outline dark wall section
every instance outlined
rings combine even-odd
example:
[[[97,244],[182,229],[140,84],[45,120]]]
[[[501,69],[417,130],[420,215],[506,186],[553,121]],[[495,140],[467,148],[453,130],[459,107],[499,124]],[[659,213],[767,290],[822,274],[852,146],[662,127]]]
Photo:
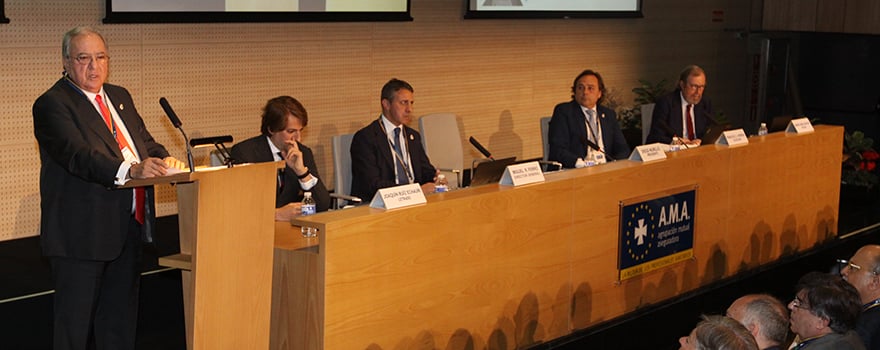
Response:
[[[798,77],[804,111],[810,118],[819,118],[821,122],[827,124],[844,125],[848,132],[859,129],[876,140],[880,140],[880,114],[877,110],[880,97],[880,36],[824,33],[800,33],[797,59],[799,63]]]

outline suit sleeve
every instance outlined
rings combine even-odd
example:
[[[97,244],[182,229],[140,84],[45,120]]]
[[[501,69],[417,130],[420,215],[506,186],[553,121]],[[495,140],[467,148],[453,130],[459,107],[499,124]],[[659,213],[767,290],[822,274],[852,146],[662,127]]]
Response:
[[[708,120],[708,122],[702,131],[703,135],[708,128],[708,127],[717,123],[717,121],[715,118],[711,101],[707,98],[704,98],[702,103],[704,104],[704,111],[705,115]]]
[[[417,136],[413,143],[409,143],[414,146],[413,148],[414,152],[411,152],[410,157],[418,157],[419,170],[417,168],[418,175],[417,180],[420,185],[432,182],[434,182],[436,172],[436,168],[432,165],[420,140],[420,135],[416,134]]]
[[[652,116],[651,129],[646,139],[646,143],[661,143],[668,144],[672,142],[672,137],[675,135],[669,135],[666,129],[671,128],[672,122],[671,118],[672,108],[667,98],[661,98],[655,105]]]
[[[370,132],[369,128],[358,131],[353,138],[350,150],[352,166],[352,195],[360,197],[367,203],[371,198],[365,197],[372,197],[378,189],[395,186],[394,178],[382,179],[378,154],[380,146],[371,141],[374,137],[368,134]]]
[[[101,146],[89,144],[84,134],[90,131],[82,126],[83,121],[77,116],[74,107],[74,101],[63,102],[64,97],[60,94],[48,94],[40,97],[33,105],[34,133],[40,147],[48,157],[72,174],[88,182],[96,183],[109,188],[114,187],[115,175],[123,159],[115,156],[110,151],[101,152],[94,148]]]
[[[603,136],[603,138],[610,136],[611,142],[606,142],[606,152],[615,160],[620,160],[627,159],[630,153],[630,148],[626,141],[616,117],[616,113],[610,110],[602,112],[606,114],[606,118],[609,118],[612,126],[611,135]]]
[[[565,168],[574,168],[578,158],[582,158],[583,154],[576,153],[575,150],[583,147],[577,144],[572,144],[572,132],[569,121],[570,117],[564,110],[570,104],[560,104],[555,107],[549,125],[548,135],[549,141],[549,160],[561,162]]]
[[[303,155],[304,165],[308,167],[309,171],[314,177],[318,179],[316,185],[309,190],[311,192],[316,204],[316,209],[319,213],[329,209],[331,200],[327,189],[321,177],[318,172],[318,168],[316,164],[314,156],[310,148],[303,146],[301,148]]]
[[[236,143],[230,150],[230,157],[231,157],[234,164],[242,164],[247,162],[244,154],[243,153],[241,143]]]

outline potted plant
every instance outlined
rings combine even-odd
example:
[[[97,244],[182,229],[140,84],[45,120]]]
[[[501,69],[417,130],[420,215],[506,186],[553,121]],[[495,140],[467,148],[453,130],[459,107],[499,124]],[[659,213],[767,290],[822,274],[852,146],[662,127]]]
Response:
[[[642,140],[645,140],[650,130],[650,125],[654,107],[657,99],[671,91],[667,88],[668,82],[665,78],[655,83],[643,79],[639,79],[640,86],[632,89],[632,91],[636,96],[634,100],[635,104],[633,108],[633,113],[637,114],[635,117],[640,120],[642,131]]]
[[[873,140],[860,131],[855,131],[849,134],[845,134],[841,182],[841,202],[854,202],[851,204],[867,204],[877,200],[880,195],[880,169],[877,164],[880,155],[873,147]]]
[[[641,144],[641,120],[637,112],[638,107],[628,107],[624,106],[619,92],[615,88],[610,88],[603,97],[601,103],[604,106],[615,111],[624,137],[628,145],[632,149]]]

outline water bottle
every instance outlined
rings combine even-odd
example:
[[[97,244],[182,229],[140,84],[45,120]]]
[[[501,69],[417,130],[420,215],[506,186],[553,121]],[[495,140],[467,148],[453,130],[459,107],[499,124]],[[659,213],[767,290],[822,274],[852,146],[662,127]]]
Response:
[[[301,208],[301,215],[304,216],[314,215],[316,212],[316,205],[311,193],[307,191],[304,195]],[[301,232],[304,237],[315,237],[317,233],[317,229],[313,227],[307,226],[301,226]]]
[[[766,124],[766,123],[761,122],[758,131],[758,136],[763,136],[768,134],[768,130]]]
[[[683,143],[679,137],[675,136],[674,135],[670,144],[670,152],[680,151]]]
[[[448,191],[448,182],[445,175],[443,174],[439,174],[435,183],[435,192],[439,193]]]

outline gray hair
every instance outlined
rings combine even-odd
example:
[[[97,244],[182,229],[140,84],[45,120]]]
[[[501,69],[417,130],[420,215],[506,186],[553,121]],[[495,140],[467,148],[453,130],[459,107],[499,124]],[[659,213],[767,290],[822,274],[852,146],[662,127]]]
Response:
[[[696,345],[696,350],[758,350],[758,346],[755,339],[745,326],[739,322],[729,317],[717,315],[709,316],[704,315],[702,321],[698,323],[695,329]]]
[[[70,58],[70,42],[72,38],[82,35],[93,34],[99,37],[103,42],[105,47],[107,47],[106,41],[100,32],[90,27],[86,26],[79,26],[71,29],[65,33],[62,42],[62,58]]]
[[[753,299],[745,305],[742,323],[745,325],[756,324],[760,325],[760,334],[765,338],[778,344],[782,344],[787,340],[789,328],[789,317],[786,307],[776,298],[770,295],[764,294],[756,294]]]

